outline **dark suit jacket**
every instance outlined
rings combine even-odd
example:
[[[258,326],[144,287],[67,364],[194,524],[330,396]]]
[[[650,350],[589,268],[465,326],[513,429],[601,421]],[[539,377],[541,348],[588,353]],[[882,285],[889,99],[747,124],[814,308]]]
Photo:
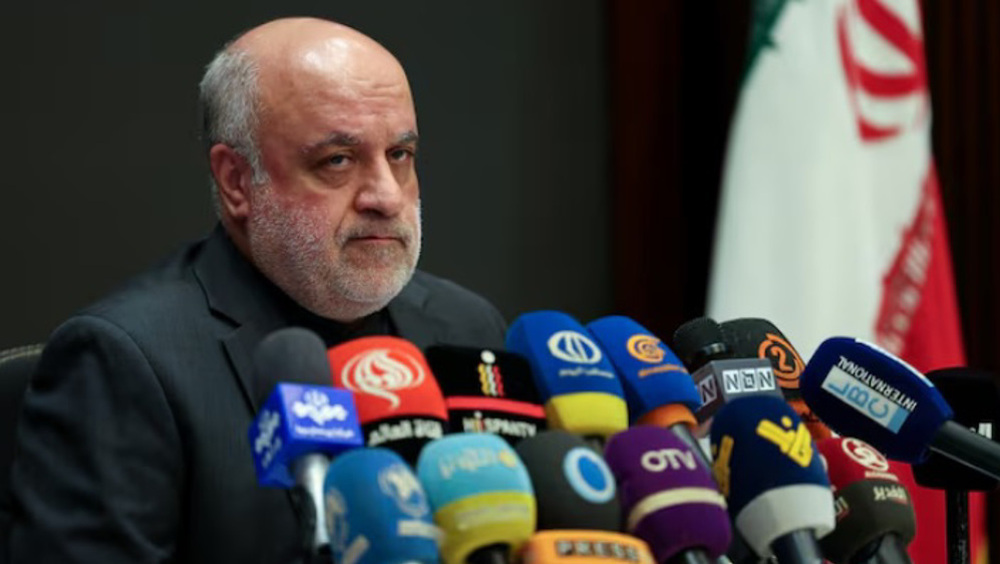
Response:
[[[10,543],[12,564],[87,563],[277,564],[297,561],[301,542],[292,495],[285,491],[260,488],[256,483],[247,431],[265,391],[250,362],[253,349],[264,336],[288,323],[273,299],[274,288],[238,252],[220,227],[210,236],[60,326],[51,337],[25,400],[18,431],[18,450],[10,480],[16,505]],[[396,332],[421,347],[440,342],[475,346],[502,347],[505,325],[498,311],[482,298],[454,284],[418,271],[387,309]]]

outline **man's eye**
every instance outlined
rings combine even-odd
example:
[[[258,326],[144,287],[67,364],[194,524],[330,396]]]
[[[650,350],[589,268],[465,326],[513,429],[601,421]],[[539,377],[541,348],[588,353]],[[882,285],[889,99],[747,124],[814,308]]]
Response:
[[[349,163],[350,158],[346,155],[340,154],[330,156],[326,160],[326,164],[336,167],[340,167],[344,166]]]
[[[403,148],[400,148],[389,151],[389,156],[391,160],[397,162],[401,162],[412,158],[414,154],[412,150]]]

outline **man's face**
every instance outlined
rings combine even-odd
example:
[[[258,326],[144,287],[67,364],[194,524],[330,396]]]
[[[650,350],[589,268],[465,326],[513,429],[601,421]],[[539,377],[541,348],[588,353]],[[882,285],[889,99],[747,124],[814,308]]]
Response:
[[[405,79],[398,67],[361,69],[356,72],[342,68],[331,74],[321,59],[306,60],[300,69],[279,73],[279,80],[263,85],[261,121],[257,134],[263,166],[270,180],[251,190],[247,233],[252,259],[266,275],[305,308],[328,318],[349,321],[380,309],[400,291],[413,273],[419,254],[421,237],[418,184],[414,161],[417,140],[415,112]]]

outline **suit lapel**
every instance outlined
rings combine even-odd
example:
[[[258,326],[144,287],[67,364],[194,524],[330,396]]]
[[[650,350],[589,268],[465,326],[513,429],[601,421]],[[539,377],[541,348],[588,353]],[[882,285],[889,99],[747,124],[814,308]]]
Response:
[[[254,414],[270,390],[262,390],[252,360],[252,354],[259,342],[271,332],[283,326],[283,318],[275,304],[274,291],[264,277],[238,251],[220,225],[206,241],[204,252],[196,259],[194,270],[205,294],[209,307],[215,315],[229,321],[235,329],[221,337],[222,345],[235,372],[240,388],[249,407]]]

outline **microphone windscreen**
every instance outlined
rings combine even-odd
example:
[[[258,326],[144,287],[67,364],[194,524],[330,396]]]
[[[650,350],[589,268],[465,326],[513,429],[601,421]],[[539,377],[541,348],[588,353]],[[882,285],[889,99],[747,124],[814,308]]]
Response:
[[[686,550],[701,549],[715,559],[725,552],[731,540],[731,529],[725,501],[717,489],[710,473],[690,446],[669,430],[652,426],[636,426],[613,436],[606,446],[605,457],[616,479],[626,522],[625,530],[647,542],[658,562],[663,562]]]
[[[443,530],[444,538],[440,548],[446,564],[464,564],[468,556],[478,549],[492,545],[505,545],[514,553],[526,542],[535,528],[535,500],[528,472],[517,455],[505,441],[494,435],[481,433],[462,433],[447,436],[427,444],[417,462],[417,474],[427,493],[437,525]]]
[[[926,375],[953,409],[955,422],[993,440],[1000,437],[994,437],[994,430],[1000,417],[1000,393],[992,373],[970,368],[949,368],[930,372]],[[917,483],[924,487],[960,491],[993,491],[999,483],[995,478],[932,451],[924,463],[913,466],[913,475]]]
[[[827,463],[829,477],[834,491],[836,514],[836,529],[821,540],[824,555],[835,564],[850,562],[873,542],[888,534],[897,534],[904,546],[914,538],[916,527],[915,515],[910,495],[897,476],[894,466],[900,464],[891,462],[875,449],[861,440],[852,438],[831,438],[820,442],[817,447]]]
[[[873,445],[890,458],[917,464],[925,458],[931,440],[942,425],[952,417],[952,411],[930,381],[906,363],[874,345],[856,339],[837,337],[823,341],[807,364],[801,379],[801,391],[806,402],[824,422],[841,435],[859,438]]]
[[[254,398],[258,405],[264,401],[279,382],[309,384],[319,386],[331,386],[331,371],[326,355],[326,346],[321,338],[312,331],[299,327],[288,327],[274,331],[261,340],[254,350],[253,357],[253,364],[256,375],[254,379]]]
[[[681,404],[693,411],[701,405],[701,399],[690,375],[678,357],[662,342],[634,320],[624,316],[608,316],[588,323],[587,328],[607,355],[617,371],[624,391],[631,423],[658,407],[674,404]]]
[[[435,345],[427,348],[424,354],[443,391],[451,428],[454,432],[490,432],[505,438],[513,445],[522,439],[536,435],[538,431],[546,428],[545,413],[528,363],[521,355],[505,351],[447,345]]]
[[[401,338],[386,336],[356,338],[328,350],[328,361],[333,373],[333,384],[354,391],[359,416],[365,435],[366,446],[385,446],[400,454],[409,462],[415,462],[422,447],[428,442],[444,435],[446,431],[447,413],[442,393],[421,351],[413,344]]]
[[[778,328],[765,319],[755,318],[741,318],[724,322],[720,325],[727,343],[733,352],[734,356],[746,358],[760,358],[769,360],[782,391],[787,399],[796,399],[800,397],[799,380],[805,364],[796,350]]]
[[[520,442],[516,447],[516,451],[526,467],[531,479],[536,498],[537,512],[537,526],[539,530],[555,529],[620,530],[620,507],[614,478],[607,464],[602,457],[577,436],[561,430],[551,430]]]
[[[362,434],[352,393],[346,390],[322,386],[280,383],[264,403],[248,432],[258,480],[261,486],[290,488],[295,485],[292,465],[297,458],[305,454],[320,453],[334,455],[363,445]]]
[[[819,538],[834,528],[833,499],[821,458],[817,455],[809,432],[793,410],[783,399],[767,396],[753,396],[736,400],[724,406],[715,416],[711,431],[711,444],[714,457],[713,470],[720,489],[726,497],[737,528],[754,551],[761,556],[769,556],[771,543],[778,538],[799,529],[810,529]]]
[[[714,319],[707,317],[699,317],[686,322],[677,328],[673,336],[673,348],[688,369],[693,372],[697,370],[708,361],[733,357],[732,352],[725,340],[725,337],[720,326]]]
[[[335,562],[350,562],[358,564],[383,564],[393,562],[411,562],[417,564],[435,564],[440,560],[437,542],[440,535],[431,518],[430,506],[423,488],[411,468],[394,452],[379,447],[352,451],[337,458],[330,465],[325,479],[323,502],[331,548]]]
[[[632,536],[614,532],[585,530],[548,530],[535,533],[526,544],[520,561],[526,564],[654,564],[655,561],[646,543]]]
[[[605,354],[581,324],[567,314],[554,311],[540,311],[524,314],[517,318],[508,331],[505,348],[525,356],[531,366],[539,392],[544,402],[549,426],[580,434],[608,436],[628,427],[628,415],[622,386]]]

